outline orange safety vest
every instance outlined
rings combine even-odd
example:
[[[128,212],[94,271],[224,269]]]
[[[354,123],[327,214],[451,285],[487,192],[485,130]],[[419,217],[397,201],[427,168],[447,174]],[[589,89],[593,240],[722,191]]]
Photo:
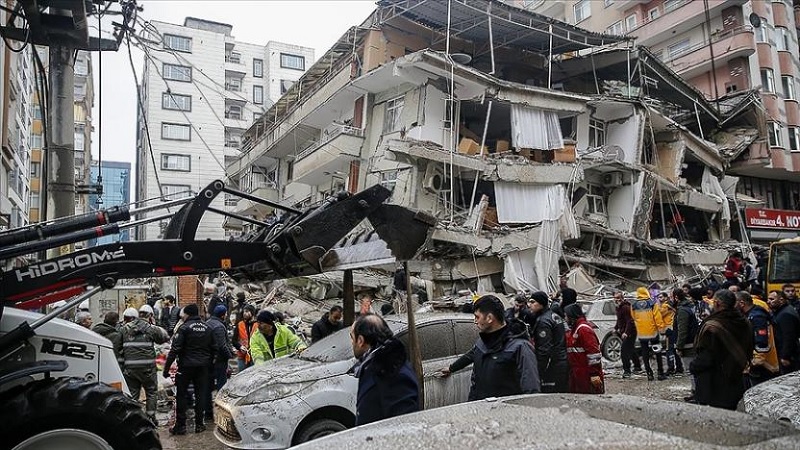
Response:
[[[247,329],[244,320],[242,320],[238,323],[237,330],[237,334],[239,341],[240,345],[244,348],[249,348],[249,344],[251,335],[256,331],[258,326],[257,322],[254,322],[250,330]],[[245,360],[245,362],[249,364],[251,361],[251,357],[249,351],[242,350],[238,350],[238,358]]]

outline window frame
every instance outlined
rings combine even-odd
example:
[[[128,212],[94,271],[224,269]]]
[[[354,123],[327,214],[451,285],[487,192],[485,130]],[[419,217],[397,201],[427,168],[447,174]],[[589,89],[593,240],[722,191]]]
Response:
[[[192,197],[194,194],[191,185],[175,184],[171,184],[165,183],[161,185],[161,191],[164,192],[163,196],[160,201],[164,202],[179,199]],[[171,198],[169,197],[177,194],[181,192],[185,192],[185,194],[179,197]],[[173,193],[167,193],[166,191],[173,188],[176,188]]]
[[[191,83],[193,76],[193,70],[191,66],[184,66],[176,64],[172,64],[164,62],[162,65],[162,77],[166,80]],[[173,68],[182,69],[188,69],[188,79],[174,77],[172,71]],[[167,73],[167,68],[169,68],[171,72]]]
[[[263,78],[263,75],[264,63],[263,59],[255,58],[253,58],[252,68],[253,72],[253,77],[258,78]],[[258,70],[255,69],[258,67]]]
[[[573,4],[573,13],[575,21],[575,24],[582,22],[591,17],[592,13],[591,12],[591,2],[588,0],[580,0]],[[578,16],[579,16],[578,11],[583,11],[585,7],[587,14],[579,19]]]
[[[167,110],[177,111],[192,112],[192,96],[185,94],[178,94],[170,92],[162,92],[162,109]],[[188,109],[178,107],[175,108],[166,106],[165,101],[174,103],[177,107],[178,104],[175,100],[176,96],[177,97],[188,99]]]
[[[191,155],[172,153],[161,153],[161,170],[177,172],[191,172]],[[185,160],[187,163],[187,168],[169,167],[168,161],[171,156],[179,159],[177,160]]]
[[[192,128],[190,124],[179,123],[171,122],[161,122],[161,139],[164,140],[176,141],[185,142],[191,142],[192,134]],[[180,127],[188,130],[188,139],[177,138],[169,137],[165,137],[164,128],[166,126],[171,126]]]
[[[788,140],[788,147],[790,151],[795,152],[800,151],[800,127],[787,127],[789,139]]]
[[[688,49],[692,48],[691,40],[690,36],[686,38],[667,46],[667,54],[669,58],[669,61],[673,61],[673,60],[682,56],[687,53]]]
[[[285,95],[292,88],[296,82],[295,80],[284,79],[280,79],[280,87],[281,95]],[[284,88],[284,83],[285,83],[287,82],[292,83],[286,88]]]
[[[624,19],[625,23],[626,31],[630,32],[638,27],[638,18],[636,14],[635,13],[629,15]],[[631,27],[631,18],[633,19],[633,23]]]
[[[783,89],[784,99],[789,100],[797,100],[796,96],[795,87],[794,77],[790,75],[781,75],[782,89]]]
[[[386,134],[399,131],[400,127],[405,100],[405,94],[385,101],[382,134]],[[392,119],[391,123],[389,122],[390,110]]]
[[[305,57],[301,55],[294,54],[281,52],[279,56],[280,62],[280,67],[285,69],[298,70],[305,71]],[[292,58],[297,58],[301,63],[301,67],[294,67],[287,62]],[[288,58],[285,61],[284,58]]]
[[[587,211],[592,214],[607,216],[608,212],[605,203],[605,199],[604,190],[602,186],[594,184],[588,184],[587,195],[586,193],[587,203]]]
[[[39,133],[31,133],[30,135],[31,137],[30,148],[35,148],[42,149],[44,144],[43,134]],[[38,145],[35,145],[34,140],[38,140]]]
[[[612,24],[608,27],[606,29],[607,34],[618,35],[624,35],[625,33],[625,24],[623,20],[618,20]],[[615,28],[619,29],[615,31]]]
[[[162,40],[163,48],[183,53],[192,53],[192,38],[190,37],[169,33],[164,33]],[[172,41],[170,40],[174,38],[179,42],[182,41],[188,42],[188,49],[179,48],[171,46]]]
[[[589,148],[596,148],[601,147],[606,145],[606,124],[604,121],[594,118],[589,118]]]
[[[775,36],[775,46],[777,51],[790,51],[790,45],[789,32],[787,28],[782,26],[774,26]]]
[[[773,69],[769,68],[760,68],[760,72],[763,92],[772,94],[776,94],[775,84],[774,73]]]
[[[768,142],[771,147],[778,147],[783,148],[782,135],[782,130],[783,126],[777,122],[768,122]]]
[[[657,19],[662,16],[660,8],[657,6],[653,8],[652,8],[647,11],[647,20],[649,21],[653,21]]]
[[[264,90],[263,86],[258,85],[254,85],[253,88],[253,103],[259,105],[263,105],[264,103]],[[260,94],[260,98],[257,98],[256,93],[259,92]]]
[[[761,25],[755,29],[755,38],[757,43],[765,43],[770,44],[770,32],[769,34],[770,29],[768,19],[763,17],[759,16],[761,21]]]

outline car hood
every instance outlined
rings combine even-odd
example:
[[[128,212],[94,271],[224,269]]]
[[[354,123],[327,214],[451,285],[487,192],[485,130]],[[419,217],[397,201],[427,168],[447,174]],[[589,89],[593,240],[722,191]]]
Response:
[[[275,383],[289,384],[313,381],[344,374],[355,363],[355,358],[332,362],[322,362],[296,357],[285,357],[270,361],[260,365],[251,367],[231,378],[222,389],[220,394],[229,398],[238,398],[243,397],[260,388]]]
[[[800,372],[796,371],[759,384],[745,392],[743,399],[744,410],[749,413],[792,423],[795,427],[800,428]]]

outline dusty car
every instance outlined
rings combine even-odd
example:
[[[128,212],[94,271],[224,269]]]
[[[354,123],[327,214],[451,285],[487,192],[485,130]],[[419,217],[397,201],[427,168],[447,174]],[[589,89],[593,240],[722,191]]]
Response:
[[[400,416],[369,424],[299,446],[298,450],[341,448],[403,450],[411,448],[430,449],[478,449],[482,448],[521,449],[606,448],[629,449],[712,449],[729,448],[762,449],[798,448],[800,444],[800,431],[788,425],[737,412],[685,403],[623,395],[534,394],[477,401]]]
[[[744,411],[751,414],[791,423],[796,427],[800,429],[800,371],[796,371],[759,384],[749,389],[745,393],[742,401]]]
[[[601,351],[604,358],[610,361],[615,362],[621,360],[621,346],[622,342],[620,337],[614,333],[614,329],[616,322],[616,305],[613,298],[604,298],[589,302],[580,302],[589,322],[594,325],[593,328],[598,339],[601,344]]]
[[[357,379],[347,373],[355,361],[348,329],[343,329],[314,344],[300,354],[282,358],[248,369],[231,379],[218,394],[214,404],[215,436],[224,445],[238,449],[277,449],[284,448],[354,427]],[[464,370],[445,378],[436,378],[434,374],[471,348],[479,335],[470,314],[425,314],[418,316],[416,320],[423,362],[425,399],[425,409],[465,402],[469,392],[471,369]],[[405,316],[387,316],[386,321],[398,337],[407,344],[407,324]]]

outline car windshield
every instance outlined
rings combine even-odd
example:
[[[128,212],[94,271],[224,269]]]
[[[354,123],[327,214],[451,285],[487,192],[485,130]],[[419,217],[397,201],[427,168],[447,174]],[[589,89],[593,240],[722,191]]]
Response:
[[[353,357],[352,344],[348,327],[338,331],[311,345],[299,355],[300,358],[326,362],[332,362],[346,360]],[[400,324],[396,322],[389,322],[389,325],[395,333],[401,328]]]

